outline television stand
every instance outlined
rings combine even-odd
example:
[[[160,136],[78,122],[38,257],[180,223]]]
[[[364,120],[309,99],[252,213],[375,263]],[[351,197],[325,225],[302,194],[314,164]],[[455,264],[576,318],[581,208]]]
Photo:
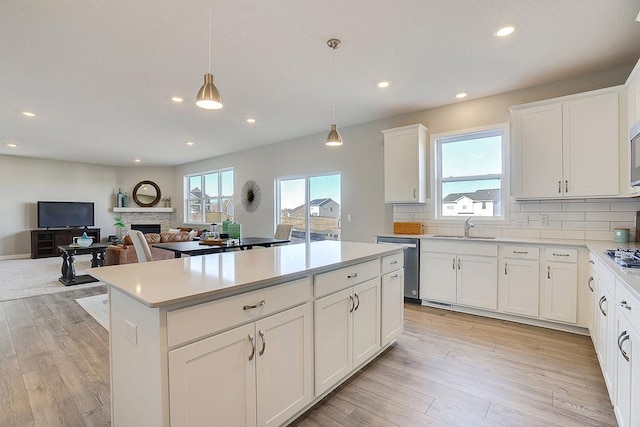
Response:
[[[81,237],[84,231],[90,237],[92,237],[95,243],[99,243],[101,238],[100,235],[100,228],[90,228],[78,227],[80,228],[40,229],[35,229],[31,230],[31,258],[57,257],[62,255],[57,246],[67,245],[71,244],[74,237]]]

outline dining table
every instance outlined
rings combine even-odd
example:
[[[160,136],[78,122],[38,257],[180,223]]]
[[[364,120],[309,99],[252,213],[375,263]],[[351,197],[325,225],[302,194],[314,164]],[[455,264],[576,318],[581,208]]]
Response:
[[[237,249],[244,250],[251,249],[255,246],[264,247],[270,247],[274,245],[289,243],[289,239],[279,239],[272,237],[245,237],[241,239],[230,239],[226,241],[222,240],[221,244],[211,245],[201,241],[190,241],[157,243],[152,247],[174,252],[175,258],[179,258],[183,255],[193,256],[224,252]]]

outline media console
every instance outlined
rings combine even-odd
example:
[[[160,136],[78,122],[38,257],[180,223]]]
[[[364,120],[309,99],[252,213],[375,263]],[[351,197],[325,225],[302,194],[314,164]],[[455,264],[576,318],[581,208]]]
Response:
[[[94,243],[100,243],[100,228],[61,228],[59,229],[35,229],[31,230],[31,258],[40,258],[61,256],[58,246],[71,244],[74,237],[81,237],[84,231],[88,236],[93,238]]]

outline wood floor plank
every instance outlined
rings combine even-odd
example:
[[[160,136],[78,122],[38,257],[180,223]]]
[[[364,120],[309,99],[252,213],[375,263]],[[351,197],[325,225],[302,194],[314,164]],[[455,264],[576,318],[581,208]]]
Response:
[[[12,331],[12,336],[14,345],[22,373],[26,373],[37,370],[49,368],[55,366],[48,349],[42,339],[36,325],[29,327],[25,327]]]
[[[12,355],[11,356],[0,358],[0,409],[0,426],[21,426],[33,422],[33,418],[29,401],[17,357],[18,356]]]
[[[17,300],[5,301],[1,303],[5,312],[5,318],[11,331],[27,327],[34,327],[33,320],[25,305],[24,300]]]
[[[9,326],[4,317],[0,317],[0,358],[9,357],[7,356],[15,355],[15,349],[13,343],[12,337],[10,331]]]

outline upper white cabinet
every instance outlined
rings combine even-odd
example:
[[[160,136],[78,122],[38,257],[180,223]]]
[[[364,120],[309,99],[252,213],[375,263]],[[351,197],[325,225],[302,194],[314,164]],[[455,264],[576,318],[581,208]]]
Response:
[[[619,149],[620,145],[619,120],[619,88],[610,88],[552,100],[512,107],[515,147],[513,176],[514,196],[519,199],[565,198],[615,196],[619,195],[620,171]]]
[[[426,136],[427,128],[419,124],[381,131],[384,135],[384,171],[385,193],[385,203],[425,203],[427,195],[427,172],[426,168],[427,144]]]
[[[634,124],[640,121],[640,60],[638,62],[630,75],[625,85],[627,89],[627,95],[628,119],[627,126],[625,127],[627,135],[624,136],[628,138],[628,131]]]

